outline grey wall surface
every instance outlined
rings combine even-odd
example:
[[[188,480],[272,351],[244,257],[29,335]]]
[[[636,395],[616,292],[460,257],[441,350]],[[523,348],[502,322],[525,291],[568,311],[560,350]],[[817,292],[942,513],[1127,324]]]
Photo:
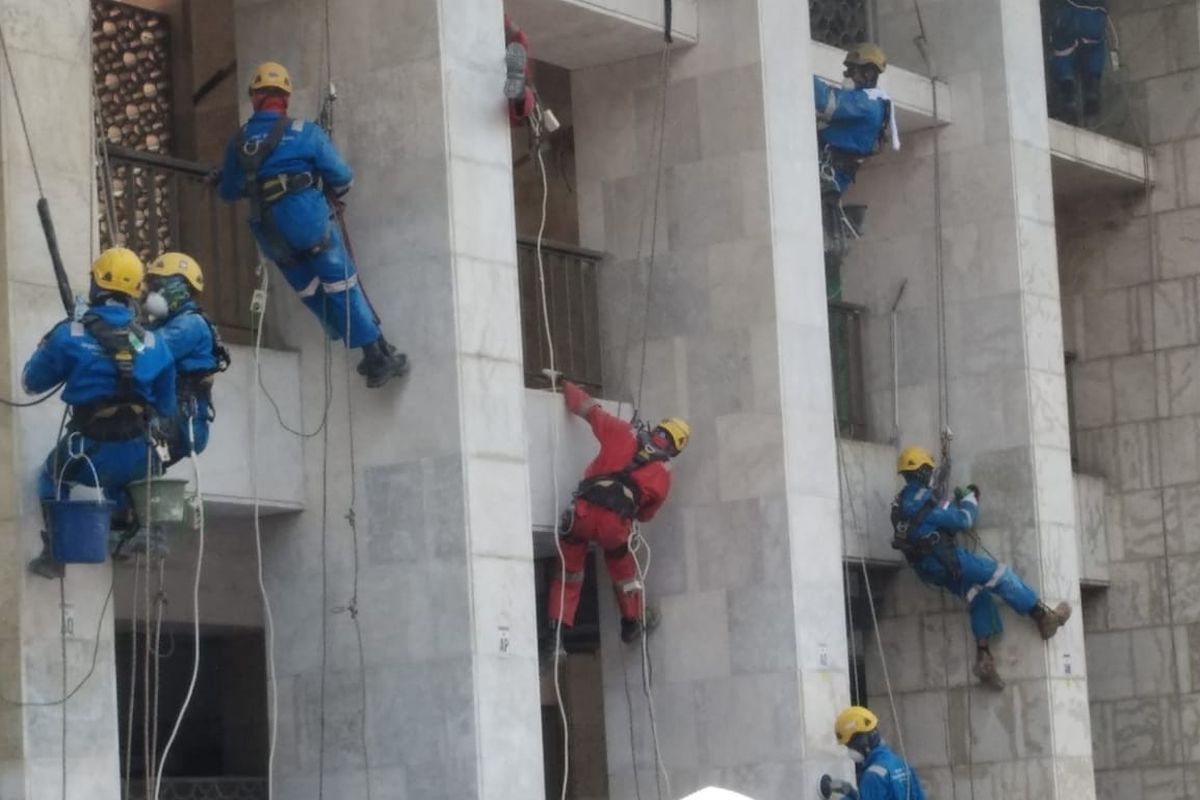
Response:
[[[1079,560],[1069,451],[1054,223],[1037,3],[991,0],[975,3],[922,2],[921,9],[937,74],[950,84],[955,122],[939,131],[907,136],[902,151],[870,161],[849,199],[869,204],[866,239],[857,243],[844,270],[845,299],[869,306],[867,366],[873,437],[890,439],[894,398],[887,312],[903,280],[907,282],[899,310],[899,444],[921,444],[937,452],[940,426],[953,429],[954,483],[977,482],[984,488],[978,530],[984,544],[1052,603],[1066,599],[1079,608]],[[992,648],[1008,687],[1002,694],[978,690],[969,672],[974,653],[964,603],[921,585],[906,569],[884,597],[882,631],[905,742],[936,797],[973,789],[988,796],[1091,797],[1093,788],[1082,630],[1078,615],[1050,645],[1042,645],[1030,622],[1002,611],[1008,632]],[[925,66],[911,40],[919,33],[911,3],[879,4],[880,39],[897,64],[924,72]],[[940,145],[948,418],[940,419],[933,135]],[[892,718],[878,656],[868,648],[871,701]]]
[[[660,605],[664,621],[651,640],[658,731],[674,797],[713,782],[765,800],[789,798],[825,771],[848,771],[831,735],[833,718],[848,699],[833,421],[810,90],[806,8],[801,4],[739,0],[699,4],[701,30],[722,32],[675,53],[666,92],[666,139],[657,231],[653,223],[654,133],[660,88],[657,56],[573,72],[581,243],[611,254],[602,272],[602,323],[609,366],[605,383],[617,400],[630,401],[642,386],[643,415],[682,414],[694,427],[690,446],[676,464],[672,500],[645,531],[654,553],[648,583],[651,602]],[[614,605],[603,597],[604,679],[611,798],[622,800],[635,796],[635,773],[644,794],[656,781],[646,704],[635,697],[633,744],[623,682],[641,680],[638,652],[617,642]],[[650,289],[649,326],[642,330],[652,238],[656,249]],[[639,380],[642,336],[646,341],[646,378]]]
[[[339,96],[334,139],[358,173],[348,215],[359,267],[391,340],[408,353],[414,368],[408,381],[369,393],[350,375],[354,457],[351,463],[345,372],[358,361],[336,354],[328,446],[329,520],[323,536],[320,512],[280,521],[267,533],[266,572],[275,607],[280,736],[276,775],[279,797],[312,795],[324,771],[324,790],[332,796],[358,796],[364,788],[363,725],[375,797],[474,798],[540,797],[542,780],[533,582],[509,137],[503,96],[503,25],[499,0],[441,0],[435,3],[371,3],[335,0],[330,4],[332,69]],[[297,86],[292,112],[313,114],[326,79],[323,66],[324,6],[317,2],[243,0],[236,5],[239,77],[243,84],[256,63],[271,58],[289,66]],[[320,329],[285,288],[271,297],[283,338],[302,350],[303,403],[308,430],[321,416],[323,388]],[[322,508],[323,440],[306,441],[308,508]],[[356,632],[349,613],[336,613],[353,597],[356,562],[366,688],[358,669]],[[358,527],[357,554],[344,516],[353,501]],[[322,649],[322,618],[328,623],[326,648]]]

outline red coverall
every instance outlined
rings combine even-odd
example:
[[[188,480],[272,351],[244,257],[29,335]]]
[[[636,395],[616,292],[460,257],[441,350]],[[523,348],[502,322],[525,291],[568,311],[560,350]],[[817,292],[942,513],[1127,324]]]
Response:
[[[581,593],[589,543],[594,541],[604,552],[605,560],[621,615],[625,619],[640,619],[643,608],[643,588],[638,580],[635,560],[627,547],[633,520],[623,518],[613,511],[577,498],[574,503],[574,522],[571,532],[560,539],[564,564],[551,584],[549,598],[549,618],[566,626],[573,624]],[[579,387],[565,381],[564,394],[568,410],[588,421],[600,445],[600,452],[585,470],[585,478],[620,472],[634,461],[639,445],[634,426],[606,412]],[[669,461],[650,461],[631,473],[630,478],[640,489],[640,504],[636,512],[636,520],[646,522],[655,515],[667,498],[671,483]],[[565,593],[561,590],[564,570],[565,566]],[[560,591],[563,603],[560,610]]]
[[[532,87],[532,71],[531,60],[527,60],[525,69],[526,85],[522,96],[514,100],[509,101],[509,108],[510,124],[515,127],[521,125],[533,110],[535,102],[534,93]],[[515,42],[521,45],[528,54],[529,46],[528,37],[516,26],[506,13],[504,18],[506,39],[506,46]]]

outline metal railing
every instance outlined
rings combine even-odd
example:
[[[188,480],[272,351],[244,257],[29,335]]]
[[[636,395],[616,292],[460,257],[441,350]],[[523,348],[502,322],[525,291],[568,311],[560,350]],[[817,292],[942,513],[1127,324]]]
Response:
[[[222,203],[214,186],[206,180],[211,168],[205,164],[110,145],[106,148],[112,176],[116,237],[110,235],[101,209],[102,240],[107,247],[113,240],[137,252],[147,261],[166,251],[177,250],[190,254],[203,266],[206,286],[201,300],[207,313],[229,342],[248,343],[250,338],[249,303],[255,287],[254,267],[258,258],[255,244],[245,221],[244,205]]]
[[[813,39],[829,45],[850,50],[854,45],[870,40],[873,29],[873,3],[868,0],[809,0],[810,18],[810,34]]]
[[[600,391],[602,382],[602,359],[598,304],[598,269],[603,256],[599,253],[557,243],[543,243],[542,252],[547,292],[547,304],[555,352],[555,366],[564,378],[583,385],[592,391]],[[519,238],[517,245],[521,322],[526,386],[530,388],[548,388],[550,383],[542,371],[549,366],[549,351],[541,299],[535,241]]]
[[[865,307],[838,301],[829,301],[828,309],[831,356],[835,401],[839,435],[851,439],[865,439],[867,434],[867,423],[863,357],[862,315],[866,312]]]

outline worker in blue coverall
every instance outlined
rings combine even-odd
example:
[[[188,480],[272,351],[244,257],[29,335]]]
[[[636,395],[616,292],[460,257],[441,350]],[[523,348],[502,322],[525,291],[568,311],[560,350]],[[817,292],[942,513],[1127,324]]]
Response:
[[[834,88],[815,76],[813,84],[821,163],[822,193],[841,196],[854,181],[858,169],[866,158],[877,153],[882,141],[889,140],[893,149],[899,149],[899,136],[891,101],[883,90],[878,88],[878,79],[887,66],[886,54],[875,44],[860,44],[846,55],[843,88]]]
[[[855,800],[926,800],[926,796],[918,776],[905,760],[891,750],[883,740],[879,730],[879,720],[873,712],[863,706],[853,706],[844,710],[835,721],[835,735],[839,744],[847,748],[850,758],[855,762],[857,783],[857,789],[841,781],[834,781],[827,775],[821,779],[821,795],[827,798],[836,793]]]
[[[1051,32],[1052,56],[1050,70],[1057,94],[1057,106],[1053,116],[1071,124],[1080,123],[1077,85],[1082,84],[1083,111],[1086,116],[1095,116],[1100,112],[1101,84],[1106,58],[1106,39],[1108,19],[1107,0],[1057,0]]]
[[[114,507],[114,517],[121,518],[128,514],[127,484],[162,473],[160,464],[149,439],[157,419],[173,417],[176,407],[174,362],[167,345],[153,333],[137,324],[134,311],[143,291],[144,266],[136,254],[122,247],[104,251],[92,265],[88,308],[79,318],[61,321],[42,340],[24,368],[22,380],[26,393],[42,393],[63,382],[62,399],[71,407],[66,436],[46,458],[38,479],[39,496],[43,503],[56,498],[60,476],[65,488],[78,484],[100,487]],[[45,577],[62,577],[62,565],[53,560],[47,534],[43,533],[43,552],[29,564],[32,571]],[[71,453],[85,453],[95,470],[95,476],[85,460],[69,458]]]
[[[1065,602],[1052,609],[1041,602],[1038,596],[1009,566],[970,551],[957,543],[955,534],[972,528],[977,518],[980,490],[973,484],[957,490],[953,499],[941,500],[932,487],[936,465],[931,453],[919,447],[909,447],[900,454],[896,470],[905,479],[905,485],[893,501],[891,515],[894,531],[893,547],[901,551],[922,581],[928,585],[948,590],[969,603],[972,631],[978,643],[974,674],[989,688],[1000,690],[1005,686],[997,671],[989,643],[1004,630],[992,594],[998,595],[1018,614],[1030,617],[1037,625],[1043,639],[1050,639],[1071,615],[1071,607]]]
[[[165,467],[169,468],[194,453],[201,454],[207,446],[210,424],[215,418],[212,396],[213,375],[229,367],[229,355],[215,328],[205,315],[197,300],[204,287],[203,271],[194,258],[182,253],[170,252],[157,257],[147,269],[143,307],[149,320],[148,327],[164,340],[173,356],[176,369],[177,413],[163,428],[169,455]]]
[[[382,386],[391,378],[404,375],[408,369],[407,356],[396,351],[383,336],[376,316],[361,286],[333,207],[349,190],[354,175],[323,130],[315,123],[287,118],[292,85],[286,68],[270,61],[257,68],[248,87],[254,114],[228,144],[218,192],[229,203],[246,196],[250,204],[250,226],[263,253],[274,262],[305,305],[322,321],[330,338],[344,340],[348,348],[362,348],[363,357],[357,369],[371,388]]]

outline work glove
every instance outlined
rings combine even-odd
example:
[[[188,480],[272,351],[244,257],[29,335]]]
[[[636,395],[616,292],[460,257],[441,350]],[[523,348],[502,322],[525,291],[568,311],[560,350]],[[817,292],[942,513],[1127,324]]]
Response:
[[[957,501],[961,501],[969,498],[978,503],[981,495],[978,486],[974,484],[969,484],[965,487],[957,487],[954,491],[954,496]]]
[[[570,381],[562,381],[563,393],[568,411],[574,414],[582,416],[592,404],[592,400],[586,391]]]

